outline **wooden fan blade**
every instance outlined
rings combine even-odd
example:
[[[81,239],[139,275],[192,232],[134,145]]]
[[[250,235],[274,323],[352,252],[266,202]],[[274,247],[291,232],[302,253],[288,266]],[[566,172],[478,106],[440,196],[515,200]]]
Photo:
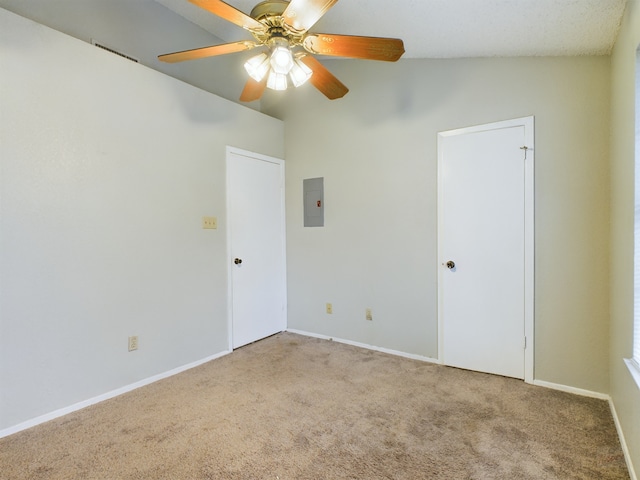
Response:
[[[192,3],[203,9],[208,11],[247,30],[252,31],[267,32],[267,27],[253,18],[240,11],[228,4],[220,0],[188,0]]]
[[[305,55],[299,58],[305,65],[311,69],[313,73],[309,80],[318,90],[331,100],[343,97],[348,92],[348,88],[343,84],[325,67],[315,58],[309,55]]]
[[[297,33],[304,33],[316,23],[338,0],[291,0],[289,5],[282,14],[283,20],[285,24]]]
[[[304,48],[311,53],[323,55],[355,58],[372,60],[391,61],[397,61],[405,51],[403,41],[399,39],[387,38],[354,36],[327,34],[311,34],[305,37],[303,44]]]
[[[254,48],[259,45],[250,41],[240,41],[231,43],[199,48],[195,49],[172,53],[158,56],[158,60],[165,62],[172,63],[227,54],[248,50]]]
[[[263,81],[259,82],[250,77],[246,83],[244,88],[240,97],[240,101],[245,102],[249,102],[254,101],[260,99],[266,89],[267,79],[266,75]]]

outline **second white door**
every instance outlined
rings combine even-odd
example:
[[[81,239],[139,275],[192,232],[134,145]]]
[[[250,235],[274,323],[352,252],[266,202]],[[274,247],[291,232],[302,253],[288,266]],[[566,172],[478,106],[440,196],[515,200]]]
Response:
[[[446,365],[525,379],[525,356],[528,309],[532,309],[530,290],[532,286],[532,264],[527,258],[529,248],[528,215],[527,162],[533,162],[532,143],[528,140],[527,123],[532,127],[532,117],[529,122],[512,121],[442,133],[439,138],[439,225],[441,358]]]
[[[284,212],[284,161],[229,147],[227,151],[227,191],[230,256],[231,324],[231,345],[236,348],[277,333],[286,329],[285,227]]]

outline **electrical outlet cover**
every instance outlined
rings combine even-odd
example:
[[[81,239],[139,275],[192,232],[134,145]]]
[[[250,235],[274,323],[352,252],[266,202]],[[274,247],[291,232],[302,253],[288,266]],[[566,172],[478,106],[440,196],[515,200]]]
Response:
[[[217,218],[215,217],[204,216],[203,218],[202,216],[202,228],[205,229],[217,229]]]

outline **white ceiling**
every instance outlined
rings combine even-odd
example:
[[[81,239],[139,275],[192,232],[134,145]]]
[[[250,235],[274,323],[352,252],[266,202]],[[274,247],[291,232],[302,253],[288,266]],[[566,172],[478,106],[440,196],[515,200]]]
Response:
[[[452,58],[465,57],[605,55],[610,53],[616,37],[627,0],[342,0],[334,5],[311,30],[317,32],[400,38],[404,41],[406,52],[403,58]],[[251,37],[243,29],[183,0],[156,0],[156,1],[225,41],[234,41]],[[229,4],[248,14],[258,0],[226,0]]]

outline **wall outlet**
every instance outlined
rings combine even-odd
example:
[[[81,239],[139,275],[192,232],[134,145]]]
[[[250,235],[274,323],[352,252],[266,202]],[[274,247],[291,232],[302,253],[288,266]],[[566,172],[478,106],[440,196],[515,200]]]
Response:
[[[327,314],[331,314],[333,313],[332,304],[330,303],[326,303],[326,312]]]
[[[365,314],[366,320],[371,321],[373,320],[372,313],[372,309],[370,308],[366,308]]]
[[[202,228],[205,229],[217,229],[217,218],[215,217],[204,216],[203,218],[202,216]]]
[[[129,351],[133,351],[138,349],[138,336],[129,336],[128,339],[128,349]]]

